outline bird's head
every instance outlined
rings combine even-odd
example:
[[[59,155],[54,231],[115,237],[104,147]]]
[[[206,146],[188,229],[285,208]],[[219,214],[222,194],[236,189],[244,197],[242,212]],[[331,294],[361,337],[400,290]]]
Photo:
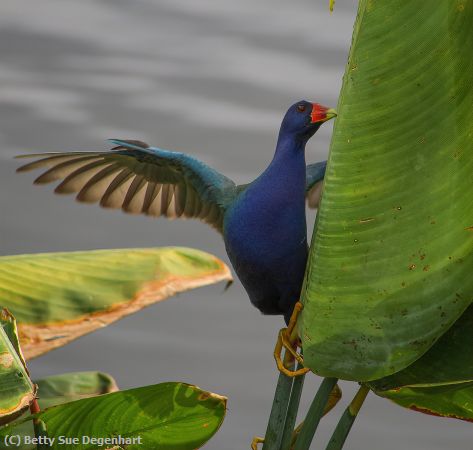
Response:
[[[313,103],[303,100],[301,100],[290,107],[284,117],[281,127],[281,133],[292,135],[296,138],[301,139],[306,141],[311,138],[323,123],[337,116],[335,109],[330,109],[317,103]]]

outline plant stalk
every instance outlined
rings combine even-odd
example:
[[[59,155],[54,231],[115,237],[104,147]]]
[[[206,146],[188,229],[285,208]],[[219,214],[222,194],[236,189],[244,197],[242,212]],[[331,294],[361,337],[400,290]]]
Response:
[[[295,377],[292,388],[285,422],[283,432],[281,444],[281,450],[288,450],[290,449],[297,416],[305,377],[305,375],[299,375],[301,376]],[[302,364],[298,363],[296,371],[297,370],[303,367]]]
[[[280,372],[279,375],[273,402],[267,428],[264,439],[263,450],[280,450],[283,436],[284,426],[286,419],[290,397],[294,379]],[[294,361],[285,367],[294,370]],[[286,350],[284,359],[287,359],[288,352]]]
[[[348,407],[347,407],[339,421],[325,450],[341,450],[351,429],[359,411],[363,404],[370,389],[362,384],[357,393]]]
[[[45,423],[41,420],[37,418],[33,418],[33,425],[35,437],[38,438],[37,450],[46,450],[50,447],[45,444],[41,438],[43,438],[48,436]],[[30,413],[33,415],[41,411],[39,404],[36,397],[30,405]]]
[[[324,378],[314,398],[300,432],[297,437],[294,450],[308,450],[312,441],[319,423],[324,414],[324,410],[330,395],[337,382],[337,378]]]

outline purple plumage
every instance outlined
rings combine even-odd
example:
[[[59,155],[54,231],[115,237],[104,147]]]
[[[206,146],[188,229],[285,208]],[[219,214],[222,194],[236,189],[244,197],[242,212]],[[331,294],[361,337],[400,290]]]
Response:
[[[264,314],[282,314],[287,322],[300,295],[308,253],[305,207],[306,177],[305,144],[327,118],[327,114],[321,114],[313,121],[315,106],[306,102],[298,102],[289,109],[282,123],[274,157],[267,169],[232,202],[225,215],[223,233],[227,252],[234,268],[246,290],[252,303]]]

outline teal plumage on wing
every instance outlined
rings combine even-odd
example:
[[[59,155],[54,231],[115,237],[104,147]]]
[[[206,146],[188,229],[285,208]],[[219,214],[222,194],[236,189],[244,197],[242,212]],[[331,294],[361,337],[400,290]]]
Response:
[[[86,203],[99,203],[101,207],[120,209],[127,213],[174,218],[195,218],[207,223],[221,233],[224,213],[230,203],[250,185],[236,185],[232,180],[190,155],[149,146],[142,141],[113,139],[109,141],[117,146],[112,151],[99,152],[46,153],[22,155],[17,158],[40,158],[19,168],[18,173],[41,168],[49,169],[35,180],[35,184],[44,184],[62,180],[54,191],[59,194],[68,194],[77,193],[76,200]],[[306,172],[306,184],[310,207],[317,207],[320,190],[315,200],[311,201],[311,190],[321,183],[325,174],[326,161],[308,165]]]

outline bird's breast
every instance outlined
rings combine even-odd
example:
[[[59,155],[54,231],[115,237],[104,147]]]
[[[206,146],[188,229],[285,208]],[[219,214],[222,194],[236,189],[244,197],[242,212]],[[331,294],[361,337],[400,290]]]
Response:
[[[292,197],[285,191],[279,195],[275,192],[254,191],[249,188],[234,204],[227,212],[224,223],[224,238],[227,251],[236,270],[239,265],[256,269],[269,266],[271,269],[276,264],[283,264],[293,258],[300,258],[301,253],[305,255],[307,250],[305,208],[304,193],[302,196]]]

